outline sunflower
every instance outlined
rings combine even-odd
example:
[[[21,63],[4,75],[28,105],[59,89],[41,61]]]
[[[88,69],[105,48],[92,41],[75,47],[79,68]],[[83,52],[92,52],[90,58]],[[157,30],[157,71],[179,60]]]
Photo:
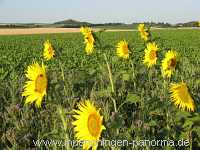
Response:
[[[31,105],[34,101],[37,107],[41,107],[41,103],[44,95],[45,96],[46,95],[47,83],[47,78],[45,70],[45,65],[44,67],[43,63],[41,67],[38,63],[34,63],[28,67],[27,71],[26,76],[29,80],[25,83],[23,94],[21,95],[26,97],[25,104],[30,103]]]
[[[100,138],[102,130],[105,130],[105,128],[102,124],[103,118],[104,117],[100,116],[99,110],[96,110],[96,109],[93,103],[92,103],[88,100],[86,100],[86,101],[79,104],[79,110],[74,110],[74,111],[76,114],[72,116],[76,119],[72,124],[76,127],[74,127],[75,135],[76,138],[81,141],[84,141],[83,148],[84,150],[88,150],[91,146],[92,148],[92,150],[96,150],[98,146],[98,142]]]
[[[129,52],[128,41],[127,43],[124,39],[123,41],[120,41],[117,45],[117,51],[116,52],[118,56],[124,58],[124,59],[128,59],[129,57]]]
[[[143,24],[139,24],[138,27],[138,31],[141,32],[145,31],[145,25]]]
[[[195,106],[194,101],[191,96],[188,90],[186,83],[182,82],[177,84],[172,84],[170,85],[171,101],[174,102],[177,107],[182,110],[185,110],[194,112],[195,110]]]
[[[92,32],[91,28],[87,27],[82,27],[81,26],[80,31],[84,36],[84,40],[86,41],[84,41],[86,45],[85,50],[88,55],[92,53],[93,53],[94,49],[95,40]]]
[[[51,59],[55,56],[55,52],[53,47],[49,40],[48,40],[44,42],[44,49],[43,56],[46,60],[50,60]]]
[[[144,58],[143,63],[147,65],[148,67],[149,68],[156,64],[157,59],[157,55],[158,47],[154,41],[153,43],[149,43],[147,44],[147,48],[145,50],[145,54]]]
[[[92,33],[87,33],[89,34],[85,35],[85,41],[86,45],[85,50],[88,55],[92,53],[93,53],[94,49],[94,43],[95,41],[93,36]]]
[[[175,69],[177,62],[177,58],[176,54],[177,56],[176,52],[175,52],[172,50],[168,51],[165,55],[165,57],[162,61],[162,65],[161,69],[162,71],[163,77],[167,77],[170,78],[173,73],[175,70]]]
[[[140,33],[141,37],[144,41],[148,41],[149,37],[149,35],[150,35],[148,31],[143,31],[141,32]]]
[[[87,34],[92,32],[91,28],[87,27],[82,27],[81,26],[80,31],[83,35],[87,35]]]
[[[139,24],[138,26],[138,30],[140,33],[141,37],[144,41],[148,41],[150,35],[148,29],[146,29],[144,24]]]

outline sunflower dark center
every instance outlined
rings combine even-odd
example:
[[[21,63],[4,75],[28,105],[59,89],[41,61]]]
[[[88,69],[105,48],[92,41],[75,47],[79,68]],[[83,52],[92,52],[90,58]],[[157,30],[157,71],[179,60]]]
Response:
[[[190,97],[189,99],[190,96],[188,90],[186,86],[182,86],[180,87],[179,88],[177,94],[179,98],[182,102],[186,104],[186,103],[190,103]]]
[[[35,92],[43,93],[45,91],[47,84],[47,80],[45,75],[43,74],[39,74],[36,79],[35,82]]]
[[[169,63],[169,67],[172,68],[174,68],[176,65],[176,59],[172,58],[174,59],[170,59]]]
[[[48,54],[50,55],[54,55],[53,52],[53,47],[51,45],[48,49]]]
[[[154,60],[155,59],[157,55],[156,56],[156,51],[155,50],[151,50],[150,54],[149,55],[150,60]]]
[[[95,137],[97,137],[98,136],[100,132],[101,124],[100,117],[95,113],[93,113],[89,115],[88,120],[88,129],[91,135]]]
[[[123,53],[126,54],[130,53],[129,52],[128,47],[127,45],[123,45],[122,50],[123,48]]]
[[[88,43],[91,43],[89,44],[93,43],[94,40],[92,34],[90,32],[87,37]]]

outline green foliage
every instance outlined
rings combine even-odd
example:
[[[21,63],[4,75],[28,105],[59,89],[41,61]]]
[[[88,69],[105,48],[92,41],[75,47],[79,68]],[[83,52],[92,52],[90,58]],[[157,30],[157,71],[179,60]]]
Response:
[[[136,32],[107,32],[95,33],[101,44],[98,43],[94,54],[88,56],[84,52],[84,45],[82,37],[79,33],[58,34],[36,35],[6,36],[0,36],[0,123],[0,149],[28,149],[32,148],[43,149],[69,149],[69,146],[47,145],[35,146],[33,141],[40,139],[49,140],[75,140],[74,136],[73,127],[71,123],[74,119],[72,117],[73,111],[81,100],[88,99],[94,100],[95,106],[102,109],[100,111],[104,118],[104,124],[106,128],[101,137],[104,139],[119,139],[136,140],[155,139],[157,140],[168,139],[176,141],[183,139],[190,141],[190,147],[171,147],[171,149],[196,149],[200,148],[200,83],[200,71],[199,67],[200,61],[200,30],[163,30],[151,32],[152,36],[160,48],[158,65],[151,69],[147,69],[142,63],[145,45]],[[25,79],[24,71],[34,60],[42,62],[43,42],[48,39],[51,41],[56,50],[56,58],[48,62],[43,61],[47,65],[48,81],[49,79],[47,95],[43,100],[41,109],[37,109],[34,105],[24,105],[25,98],[21,96]],[[172,82],[180,82],[182,80],[186,82],[197,107],[196,113],[190,113],[178,110],[170,101],[168,90],[169,83]],[[167,81],[162,78],[160,68],[160,60],[165,52],[171,48],[177,51],[179,55],[179,59],[178,66],[170,82]],[[126,39],[129,43],[131,52],[129,60],[123,60],[117,57],[115,52],[117,42],[122,39]],[[137,147],[137,149],[170,149],[170,147]],[[98,149],[111,149],[107,145]],[[120,149],[133,149],[130,147],[124,147]],[[76,147],[70,149],[81,149]]]

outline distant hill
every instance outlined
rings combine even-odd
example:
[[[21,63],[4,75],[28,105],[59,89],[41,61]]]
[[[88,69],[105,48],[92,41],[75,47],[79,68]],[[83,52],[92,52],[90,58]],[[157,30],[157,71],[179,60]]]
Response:
[[[90,26],[93,24],[86,22],[82,22],[71,19],[66,20],[53,23],[55,24],[53,25],[58,25],[64,27],[75,27],[86,26]]]
[[[86,22],[82,22],[71,19],[66,20],[57,22],[56,21],[53,25],[53,26],[67,28],[78,28],[82,26],[86,26],[102,28],[113,28],[130,29],[137,28],[138,24],[141,24],[139,23],[135,23],[135,22],[131,24],[119,23],[107,23],[97,24]],[[198,26],[197,21],[194,21],[190,22],[182,23],[172,24],[164,22],[143,22],[148,26],[162,28],[166,28],[187,27],[196,27]]]
[[[140,24],[138,21],[137,23],[135,22],[130,24],[120,23],[102,23],[98,24],[86,22],[83,22],[71,19],[69,19],[67,20],[60,21],[53,23],[0,23],[0,28],[50,28],[48,27],[57,28],[79,28],[82,26],[87,26],[106,29],[137,29],[138,24]],[[171,24],[164,22],[144,22],[147,26],[161,28],[168,28],[187,27],[198,27],[198,25],[197,21],[191,21],[193,22],[179,23],[175,24]]]
[[[191,22],[183,23],[179,23],[175,25],[178,27],[197,27],[198,26],[198,22],[194,21],[192,21]]]

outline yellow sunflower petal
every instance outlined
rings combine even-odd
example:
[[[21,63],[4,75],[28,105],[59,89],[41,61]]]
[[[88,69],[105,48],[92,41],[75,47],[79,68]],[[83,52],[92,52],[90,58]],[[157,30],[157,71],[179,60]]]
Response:
[[[169,51],[165,54],[165,58],[162,60],[162,64],[161,68],[163,77],[167,77],[170,78],[174,72],[177,64],[177,55],[175,51],[171,50]]]
[[[55,54],[55,51],[52,45],[48,39],[44,44],[44,48],[43,55],[44,59],[49,60],[53,58],[54,58]]]
[[[36,102],[36,106],[39,107],[41,106],[41,103],[43,98],[46,94],[47,84],[47,78],[45,70],[45,65],[44,67],[43,63],[41,67],[38,63],[33,63],[32,65],[28,66],[27,72],[26,76],[29,80],[25,82],[24,89],[21,95],[26,97],[25,104]]]
[[[95,107],[93,103],[92,103],[88,100],[86,100],[78,105],[79,110],[74,110],[74,111],[76,114],[72,116],[76,119],[72,123],[75,127],[74,126],[75,136],[78,140],[86,141],[90,141],[85,143],[84,142],[83,149],[87,149],[91,148],[96,150],[98,145],[98,141],[100,138],[102,130],[105,130],[105,128],[102,124],[103,118],[100,114]]]
[[[94,51],[95,40],[92,32],[91,28],[87,27],[82,27],[81,26],[80,31],[84,36],[85,44],[86,44],[85,49],[86,54],[88,55],[93,53]]]
[[[148,66],[148,68],[149,68],[156,64],[157,60],[157,55],[158,47],[154,41],[153,43],[149,43],[147,44],[147,48],[145,50],[145,55],[143,61],[144,64]]]
[[[121,41],[117,44],[117,48],[116,52],[118,56],[122,58],[126,59],[130,58],[129,57],[130,50],[129,52],[128,42],[124,40],[122,41]]]
[[[181,83],[176,84],[172,84],[170,85],[171,101],[174,102],[177,107],[182,110],[185,110],[194,112],[196,107],[195,106],[194,100],[192,98],[188,90],[186,83],[181,82]]]
[[[149,35],[149,33],[148,29],[146,29],[144,24],[139,24],[138,26],[138,30],[140,33],[141,38],[145,41],[148,41],[150,33]]]

